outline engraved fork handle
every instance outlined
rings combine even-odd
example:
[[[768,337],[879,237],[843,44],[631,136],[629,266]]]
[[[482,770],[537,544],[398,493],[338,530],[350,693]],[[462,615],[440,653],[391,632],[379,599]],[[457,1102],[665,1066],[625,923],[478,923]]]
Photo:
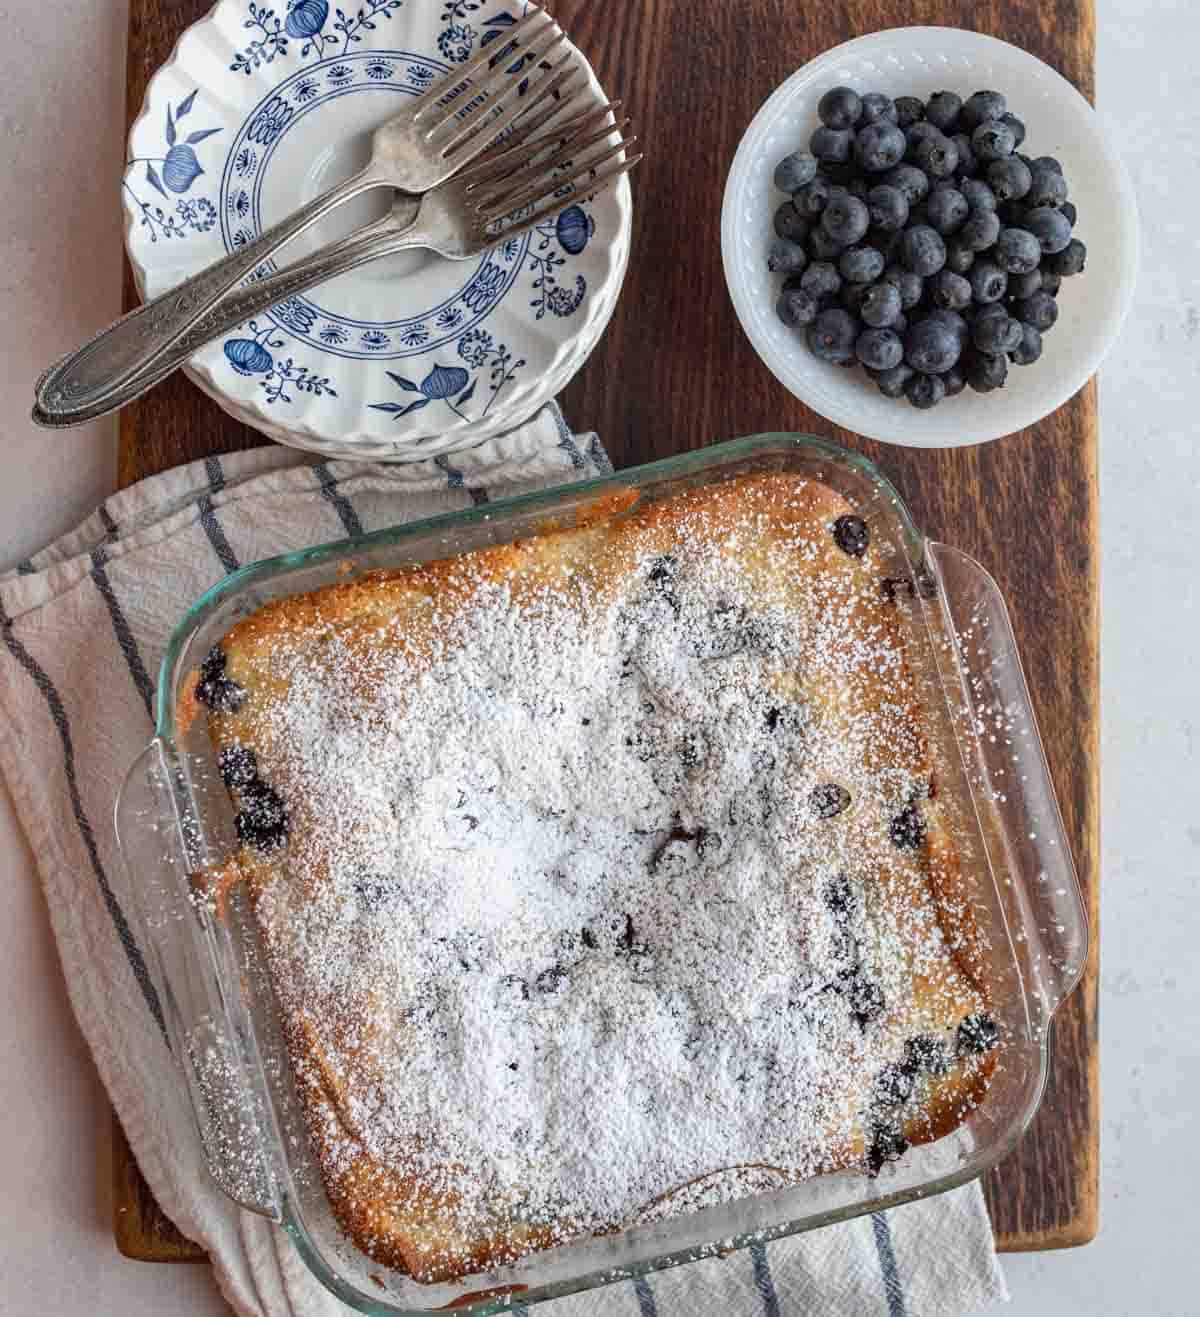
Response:
[[[140,396],[187,361],[190,356],[207,343],[270,307],[326,280],[378,258],[403,249],[430,245],[431,235],[416,223],[421,201],[414,197],[406,209],[398,202],[386,216],[274,274],[229,292],[213,309],[147,364],[89,405],[72,409],[69,415],[37,417],[42,424],[57,428],[78,424],[114,412]]]
[[[340,205],[369,189],[389,184],[370,167],[319,196],[266,231],[252,243],[238,249],[167,292],[126,314],[82,347],[49,369],[37,383],[33,419],[40,424],[55,427],[76,424],[112,410],[121,402],[107,403],[120,392],[120,386],[159,362],[231,290],[285,244]]]

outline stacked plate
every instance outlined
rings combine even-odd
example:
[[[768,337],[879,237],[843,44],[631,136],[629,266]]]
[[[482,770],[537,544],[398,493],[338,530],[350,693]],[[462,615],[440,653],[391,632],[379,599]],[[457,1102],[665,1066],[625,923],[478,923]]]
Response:
[[[185,369],[226,411],[281,442],[334,456],[409,461],[468,447],[520,423],[562,388],[584,362],[612,316],[628,258],[632,206],[628,180],[604,193],[574,201],[562,212],[475,260],[455,263],[425,252],[403,253],[353,271],[279,305],[197,353]],[[220,0],[209,16],[189,29],[151,84],[132,133],[123,190],[127,248],[141,295],[160,295],[365,164],[372,131],[379,123],[507,32],[527,7],[519,2],[480,17],[481,6],[464,0],[366,0],[352,13],[320,0],[294,0],[285,10],[250,0]],[[380,188],[339,210],[282,250],[281,266],[384,212],[391,195]],[[587,62],[575,51],[597,104],[607,100]]]

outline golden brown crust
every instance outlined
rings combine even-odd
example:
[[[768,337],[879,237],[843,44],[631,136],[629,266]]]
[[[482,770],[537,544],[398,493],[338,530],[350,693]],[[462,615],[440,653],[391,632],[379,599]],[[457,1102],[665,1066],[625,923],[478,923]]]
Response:
[[[436,636],[469,604],[480,580],[505,580],[519,604],[547,588],[616,589],[646,556],[670,551],[684,531],[716,541],[752,520],[758,539],[739,548],[742,563],[768,600],[803,592],[845,616],[849,630],[904,650],[904,616],[879,587],[873,555],[849,561],[829,534],[810,535],[794,572],[781,573],[771,551],[791,542],[796,532],[829,525],[852,509],[836,492],[821,484],[786,475],[761,475],[701,487],[656,504],[633,506],[636,495],[621,491],[599,503],[575,526],[473,553],[468,560],[449,559],[402,570],[376,572],[267,605],[232,629],[222,642],[230,678],[253,689],[253,697],[237,710],[209,716],[215,745],[237,742],[269,748],[274,731],[261,711],[288,694],[290,657],[335,634],[342,649],[363,654],[363,709],[370,708],[371,652],[383,624],[403,619],[388,635],[418,663],[426,657]],[[556,1241],[550,1230],[516,1229],[510,1224],[468,1238],[447,1227],[445,1194],[387,1165],[368,1151],[353,1118],[342,1075],[329,1064],[318,1033],[301,1013],[287,1022],[286,1032],[306,1116],[333,1210],[346,1232],[370,1257],[424,1281],[443,1280],[499,1264]],[[969,898],[969,882],[945,807],[929,800],[918,868],[947,947],[933,979],[914,974],[911,1014],[895,1024],[899,1035],[926,1032],[951,1039],[957,1020],[987,1004],[988,990],[977,922]],[[836,684],[823,672],[779,676],[780,695],[802,698],[813,712],[818,734],[832,737],[888,702],[906,733],[865,743],[867,765],[931,783],[933,766],[925,719],[910,670],[886,680],[865,669],[844,673]],[[904,1122],[909,1142],[929,1142],[954,1130],[981,1099],[997,1060],[993,1053],[928,1081],[921,1114]],[[911,868],[882,872],[876,898],[897,903],[900,921],[911,915],[915,940],[924,904],[913,891]],[[239,869],[256,895],[280,875],[282,861],[244,848]],[[862,1132],[828,1152],[828,1171],[862,1162],[867,1136]],[[660,1196],[646,1211],[684,1202],[709,1178],[730,1173],[716,1170]],[[370,1039],[338,1036],[340,1057],[366,1050]],[[288,875],[303,891],[322,885],[318,864],[310,872]],[[293,827],[304,827],[303,801],[294,803]],[[194,680],[182,708],[195,707]]]

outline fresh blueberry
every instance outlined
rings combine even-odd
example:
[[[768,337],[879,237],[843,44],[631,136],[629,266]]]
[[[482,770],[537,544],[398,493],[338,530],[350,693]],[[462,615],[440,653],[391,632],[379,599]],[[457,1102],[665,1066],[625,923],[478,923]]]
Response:
[[[975,252],[956,236],[947,245],[946,268],[956,274],[965,274],[971,267],[975,259]]]
[[[797,210],[793,203],[789,201],[780,206],[775,212],[773,224],[775,234],[781,239],[798,243],[804,242],[811,228],[811,222]]]
[[[807,329],[807,339],[810,350],[821,360],[834,364],[843,364],[855,361],[854,345],[858,335],[857,321],[853,315],[840,308],[832,308],[820,312],[816,319]]]
[[[902,338],[907,329],[908,323],[908,318],[902,311],[891,323],[888,327],[892,329],[896,334]]]
[[[1035,159],[1032,163],[1031,167],[1036,166],[1047,169],[1062,175],[1063,171],[1062,165],[1055,157],[1047,156],[1043,156]]]
[[[922,141],[937,139],[944,139],[945,135],[937,126],[925,119],[909,126],[904,130],[908,149],[908,157],[910,162],[917,147]]]
[[[1002,387],[1007,379],[1008,367],[1007,358],[1002,355],[993,355],[972,351],[964,356],[965,374],[969,385],[977,392],[986,393]]]
[[[970,304],[972,297],[972,290],[969,280],[944,268],[931,278],[928,295],[936,307],[955,310],[961,310]]]
[[[1009,111],[1000,117],[1000,121],[1008,127],[1014,136],[1014,150],[1020,147],[1026,138],[1026,127],[1023,121]]]
[[[1032,325],[1044,334],[1053,327],[1058,318],[1059,310],[1057,302],[1044,287],[1029,297],[1013,303],[1012,313],[1018,318]]]
[[[861,307],[870,287],[868,283],[853,283],[844,281],[838,297],[838,304],[857,318],[861,320]]]
[[[861,112],[860,123],[868,124],[880,121],[897,122],[898,114],[895,104],[890,97],[878,92],[865,93],[861,98]]]
[[[1031,209],[1025,216],[1024,226],[1036,240],[1040,247],[1040,252],[1049,255],[1061,252],[1072,242],[1070,223],[1060,211],[1051,207],[1042,206]]]
[[[903,396],[906,383],[914,374],[913,370],[906,363],[902,363],[889,370],[880,372],[874,376],[876,384],[882,394],[890,399],[897,399]]]
[[[930,188],[930,180],[924,172],[910,164],[901,163],[887,173],[882,181],[896,188],[903,193],[910,207],[922,200],[928,195]]]
[[[881,282],[872,285],[867,291],[860,305],[860,315],[867,326],[874,328],[883,328],[892,326],[902,312],[901,294],[894,284]]]
[[[886,264],[881,253],[873,247],[856,245],[845,250],[839,260],[839,272],[845,281],[856,284],[872,284],[883,272]]]
[[[960,1054],[981,1055],[995,1048],[999,1042],[999,1029],[993,1017],[986,1013],[977,1013],[966,1017],[960,1022],[957,1033],[957,1046]]]
[[[868,328],[861,333],[856,342],[856,353],[860,361],[869,368],[880,371],[892,369],[904,359],[904,347],[898,335],[888,328]]]
[[[839,187],[847,191],[859,174],[858,166],[851,157],[842,162],[826,161],[821,162],[821,174],[829,181],[831,188]]]
[[[993,254],[996,263],[1010,275],[1023,275],[1038,269],[1042,253],[1038,239],[1034,233],[1023,228],[1003,228],[1000,233]]]
[[[808,258],[803,247],[798,242],[776,237],[771,243],[768,252],[767,265],[769,272],[789,274],[801,272],[808,263]]]
[[[851,87],[839,86],[829,90],[821,97],[817,107],[818,115],[823,125],[836,130],[845,130],[853,128],[859,121],[862,111],[862,102],[860,96]]]
[[[906,96],[897,98],[894,103],[896,111],[896,122],[902,130],[923,119],[925,115],[925,106],[917,97]]]
[[[1065,179],[1061,172],[1040,161],[1035,161],[1031,171],[1031,183],[1025,199],[1029,205],[1039,207],[1045,206],[1060,207],[1068,199],[1068,187]]]
[[[1011,156],[1016,146],[1014,132],[1001,120],[988,120],[978,126],[972,134],[972,147],[976,159],[983,162],[994,162]]]
[[[774,184],[780,191],[791,194],[817,176],[818,160],[809,152],[797,151],[783,158],[776,167],[774,174]]]
[[[1001,221],[1002,227],[1023,228],[1029,208],[1019,201],[1013,200],[1003,200],[998,204],[996,212]]]
[[[830,195],[831,187],[829,181],[819,175],[809,182],[801,186],[793,196],[791,204],[800,216],[812,219],[818,216],[824,208]],[[779,236],[789,236],[783,233]]]
[[[938,187],[931,192],[925,204],[926,222],[945,238],[958,230],[966,220],[970,212],[969,204],[962,192],[955,188],[946,188]]]
[[[907,311],[917,306],[923,294],[924,285],[922,276],[898,266],[893,266],[886,269],[882,278],[882,282],[893,284],[900,293],[902,310]]]
[[[1007,312],[997,304],[983,309],[975,318],[971,326],[972,344],[981,352],[991,354],[1012,352],[1020,344],[1022,337],[1021,322],[1010,318]]]
[[[833,264],[826,262],[813,262],[801,277],[800,286],[817,298],[836,294],[841,286],[841,278]]]
[[[952,1059],[949,1049],[943,1040],[931,1035],[916,1035],[905,1042],[904,1067],[912,1073],[927,1073],[937,1077],[942,1077],[948,1073],[952,1064]]]
[[[889,184],[878,184],[870,189],[866,198],[871,224],[879,229],[894,232],[903,228],[909,216],[909,204],[903,192]]]
[[[218,756],[218,768],[223,781],[231,789],[244,789],[257,779],[257,763],[254,751],[249,747],[235,743],[222,748]]]
[[[918,850],[923,845],[925,838],[925,825],[915,804],[909,804],[892,821],[889,828],[889,834],[894,846],[899,849]]]
[[[972,177],[976,172],[979,164],[975,156],[970,138],[964,133],[956,133],[950,139],[954,145],[958,156],[958,163],[955,173],[955,177],[962,180]]]
[[[898,250],[899,231],[887,230],[872,226],[868,231],[866,238],[866,244],[876,248],[885,257],[885,264],[894,264]]]
[[[927,174],[930,178],[947,178],[953,175],[958,165],[958,153],[953,141],[939,134],[937,137],[928,136],[917,143],[912,152],[912,163]]]
[[[1043,276],[1040,267],[1019,275],[1010,273],[1007,296],[1011,300],[1019,300],[1030,296],[1041,288]]]
[[[924,410],[938,405],[946,396],[945,383],[940,375],[916,373],[909,378],[904,387],[905,396],[914,407]]]
[[[1060,289],[1062,276],[1049,268],[1048,261],[1060,259],[1057,257],[1049,258],[1043,263],[1041,289],[1051,296],[1056,297]]]
[[[814,131],[810,139],[810,151],[821,163],[842,164],[850,160],[854,137],[852,129],[837,129],[821,125]]]
[[[1018,321],[1021,331],[1021,338],[1016,347],[1009,351],[1009,357],[1013,364],[1020,366],[1030,365],[1039,359],[1042,353],[1042,337],[1040,332],[1034,325]]]
[[[846,810],[851,802],[850,793],[841,784],[827,783],[816,786],[810,794],[809,802],[811,811],[817,818],[828,819],[837,816]],[[839,877],[831,882],[825,893],[826,904],[837,913],[850,913],[852,909],[852,890],[846,877]]]
[[[836,262],[845,244],[831,236],[821,223],[817,223],[810,233],[806,243],[807,249],[814,260],[824,262]]]
[[[818,299],[801,287],[783,291],[775,307],[779,318],[788,328],[798,328],[814,321],[819,311]]]
[[[235,819],[237,836],[242,843],[264,851],[274,850],[285,842],[288,830],[288,814],[282,799],[274,789],[259,780],[241,790],[242,807]]]
[[[941,235],[933,228],[927,225],[916,225],[905,230],[900,243],[900,254],[902,263],[909,271],[924,278],[935,273],[945,265],[946,247]]]
[[[1087,252],[1086,246],[1082,241],[1072,238],[1062,250],[1048,257],[1045,263],[1046,267],[1051,273],[1060,277],[1070,277],[1082,272],[1085,268]]]
[[[1059,209],[1073,229],[1077,221],[1077,209],[1074,203],[1066,200]]]
[[[943,320],[926,317],[909,327],[904,339],[904,360],[917,371],[928,374],[939,374],[953,366],[959,359],[961,347],[958,337]]]
[[[956,235],[957,240],[971,250],[977,253],[985,251],[993,246],[998,238],[1001,226],[1000,220],[996,212],[983,209],[975,209]]]
[[[836,195],[830,199],[821,216],[821,226],[831,238],[845,246],[857,243],[866,234],[870,220],[866,204],[857,197]]]
[[[848,514],[837,518],[833,525],[833,537],[840,550],[852,557],[861,557],[866,553],[870,540],[869,528],[862,518],[852,514]]]
[[[892,1063],[883,1067],[878,1074],[873,1086],[873,1099],[876,1104],[882,1106],[902,1106],[911,1096],[914,1085],[913,1073],[901,1064]]]
[[[952,397],[962,392],[966,386],[966,381],[960,366],[956,365],[939,377],[943,381],[946,397]]]
[[[998,302],[1004,295],[1007,289],[1008,274],[992,259],[977,259],[967,276],[971,284],[973,299],[979,303],[989,303]]]
[[[985,121],[1002,119],[1007,110],[1006,98],[1001,93],[991,90],[982,90],[976,92],[967,99],[960,114],[959,123],[962,130],[973,134],[976,128]]]
[[[997,198],[988,184],[982,180],[974,179],[963,179],[959,185],[959,189],[967,201],[972,212],[985,211],[995,211],[997,207]]]
[[[1010,201],[1023,200],[1027,198],[1032,182],[1031,172],[1024,162],[1013,156],[1001,159],[993,160],[987,167],[988,182],[999,201]]]
[[[854,138],[854,156],[863,169],[872,173],[879,173],[890,169],[902,160],[907,146],[904,133],[894,124],[885,119],[861,127]]]
[[[926,104],[925,117],[943,133],[949,135],[954,131],[963,103],[961,97],[952,91],[943,90],[935,93]]]
[[[846,191],[851,195],[865,201],[871,183],[863,177],[859,176],[851,179],[846,185]]]
[[[955,336],[961,348],[966,346],[970,337],[969,327],[964,315],[957,311],[951,309],[935,308],[927,313],[924,318],[928,321],[940,324],[948,328]]]

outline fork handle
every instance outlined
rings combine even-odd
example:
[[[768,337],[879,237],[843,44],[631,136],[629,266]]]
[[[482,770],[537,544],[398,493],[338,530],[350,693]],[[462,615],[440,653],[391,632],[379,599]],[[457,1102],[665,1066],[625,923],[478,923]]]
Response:
[[[102,417],[132,402],[186,362],[201,347],[263,311],[322,282],[385,255],[409,247],[427,245],[428,238],[414,228],[421,201],[414,197],[406,214],[398,200],[387,216],[347,237],[329,245],[274,274],[229,292],[218,304],[159,355],[93,403],[73,410],[69,415],[37,420],[53,428],[62,428]]]
[[[130,397],[117,400],[122,385],[139,377],[161,360],[221,301],[222,297],[282,247],[328,213],[368,189],[387,185],[387,181],[369,168],[320,195],[266,231],[253,242],[238,249],[172,289],[123,316],[82,347],[49,369],[37,383],[33,419],[40,424],[55,427],[77,424],[115,409]],[[284,295],[278,293],[267,305]]]

